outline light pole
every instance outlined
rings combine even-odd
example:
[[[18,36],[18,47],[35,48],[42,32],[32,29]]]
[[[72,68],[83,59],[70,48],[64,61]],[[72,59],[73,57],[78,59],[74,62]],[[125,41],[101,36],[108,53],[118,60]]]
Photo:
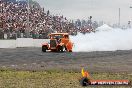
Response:
[[[120,18],[121,14],[120,16],[121,11],[119,7],[119,16],[118,23],[118,27],[120,27],[120,20],[121,22]]]

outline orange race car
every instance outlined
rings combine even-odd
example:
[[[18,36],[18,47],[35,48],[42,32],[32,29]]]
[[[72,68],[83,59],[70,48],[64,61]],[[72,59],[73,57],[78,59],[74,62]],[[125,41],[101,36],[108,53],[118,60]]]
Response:
[[[42,44],[42,51],[45,52],[47,51],[45,50],[49,50],[57,52],[64,52],[65,51],[72,52],[73,43],[71,42],[69,38],[69,34],[67,33],[52,33],[49,35],[50,41],[50,43],[46,43]]]

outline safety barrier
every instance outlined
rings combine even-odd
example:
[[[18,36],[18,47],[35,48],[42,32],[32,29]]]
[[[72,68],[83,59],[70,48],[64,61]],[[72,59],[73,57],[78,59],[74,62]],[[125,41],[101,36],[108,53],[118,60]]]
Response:
[[[19,38],[15,40],[0,40],[0,48],[15,48],[19,47],[17,48],[22,47],[41,47],[42,44],[46,42],[49,42],[49,39],[39,39],[25,38]]]
[[[16,48],[16,40],[0,40],[0,48]]]

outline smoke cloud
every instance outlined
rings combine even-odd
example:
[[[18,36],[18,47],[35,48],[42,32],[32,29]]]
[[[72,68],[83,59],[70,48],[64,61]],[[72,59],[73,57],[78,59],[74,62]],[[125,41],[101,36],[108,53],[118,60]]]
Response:
[[[105,25],[102,26],[96,29],[99,30],[95,33],[85,34],[86,35],[82,34],[79,33],[77,36],[71,37],[72,42],[73,40],[74,45],[73,52],[84,52],[99,51],[109,51],[124,50],[131,50],[132,48],[132,29],[128,29],[124,30],[120,29],[116,29],[112,28],[105,24]]]

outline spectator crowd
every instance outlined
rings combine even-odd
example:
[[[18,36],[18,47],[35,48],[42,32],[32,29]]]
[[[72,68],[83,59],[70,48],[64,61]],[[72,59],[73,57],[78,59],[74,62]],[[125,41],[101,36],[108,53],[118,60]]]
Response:
[[[40,7],[40,5],[36,2],[30,0],[29,4],[28,5],[27,1],[23,1],[7,0],[0,0],[0,39],[11,39],[22,38],[26,38],[43,39],[48,38],[48,34],[50,33],[59,32],[65,32],[70,34],[71,35],[77,35],[78,32],[85,33],[83,34],[87,33],[94,32],[94,29],[98,27],[98,23],[96,21],[92,22],[92,17],[89,18],[88,21],[84,20],[80,21],[79,19],[73,22],[74,21],[69,21],[67,18],[62,15],[52,15],[49,10],[47,11],[45,11],[45,9]]]

